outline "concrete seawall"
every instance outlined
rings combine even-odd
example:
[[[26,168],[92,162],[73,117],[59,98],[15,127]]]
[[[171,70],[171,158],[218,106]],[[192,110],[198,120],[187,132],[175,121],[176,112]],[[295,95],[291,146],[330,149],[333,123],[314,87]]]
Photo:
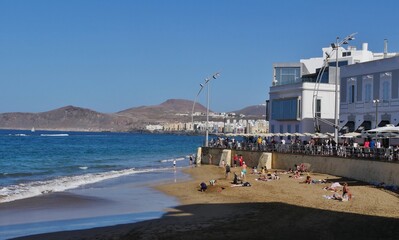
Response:
[[[231,165],[234,154],[242,155],[245,162],[250,168],[258,166],[259,161],[265,161],[268,169],[282,169],[286,170],[294,167],[294,164],[307,163],[311,164],[310,170],[314,172],[323,173],[359,180],[370,183],[384,183],[388,185],[392,185],[399,186],[399,164],[397,163],[358,159],[342,158],[328,156],[312,155],[302,155],[279,153],[267,153],[256,151],[249,151],[228,149],[210,148],[199,148],[198,152],[201,156],[201,164],[209,164],[209,154],[212,154],[212,165],[218,165],[223,160]],[[225,159],[227,155],[231,159]],[[267,159],[265,160],[265,155]]]

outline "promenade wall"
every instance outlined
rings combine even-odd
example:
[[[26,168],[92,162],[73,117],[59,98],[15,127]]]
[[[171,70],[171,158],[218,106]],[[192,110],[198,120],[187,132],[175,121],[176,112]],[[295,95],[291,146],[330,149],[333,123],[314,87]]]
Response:
[[[248,167],[249,168],[257,167],[261,159],[264,159],[264,154],[267,154],[266,165],[267,168],[270,169],[272,168],[272,154],[258,151],[237,150],[231,149],[211,148],[207,148],[203,147],[202,150],[199,150],[199,153],[202,153],[201,163],[205,164],[209,164],[209,154],[213,155],[212,156],[212,165],[219,165],[223,159],[227,165],[233,166],[233,158],[235,154],[244,156],[242,157]],[[230,154],[226,154],[226,151],[230,151]],[[224,158],[225,156],[229,156],[229,158]],[[224,150],[225,154],[222,154]],[[198,152],[197,155],[198,156]]]
[[[278,153],[275,152],[271,153],[266,153],[270,155],[270,157],[267,161],[267,169],[282,169],[286,170],[294,167],[295,164],[306,163],[311,164],[310,171],[315,172],[350,178],[370,183],[384,183],[388,185],[392,185],[399,186],[399,164],[396,163],[372,160],[367,160],[335,157],[331,156],[313,155]],[[230,163],[231,164],[234,154],[242,155],[244,160],[249,167],[258,166],[259,161],[264,153],[259,151],[249,151],[228,149],[212,148],[204,148],[199,149],[198,153],[202,154],[201,164],[209,164],[208,159],[210,153],[212,156],[212,165],[219,165],[220,161],[223,160],[222,156],[228,156],[232,159],[224,159],[226,163]],[[232,151],[227,155],[226,151]],[[223,150],[226,152],[223,154]]]

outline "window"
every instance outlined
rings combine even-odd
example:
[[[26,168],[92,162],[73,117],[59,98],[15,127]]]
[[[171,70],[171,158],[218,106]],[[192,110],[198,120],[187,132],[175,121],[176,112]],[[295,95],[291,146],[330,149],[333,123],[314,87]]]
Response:
[[[344,60],[346,61],[339,61],[338,63],[338,67],[344,66],[348,65],[348,61]],[[329,66],[332,67],[336,67],[336,62],[329,62]]]
[[[299,124],[296,124],[295,127],[295,132],[299,133],[300,132],[299,129]]]
[[[364,98],[363,101],[367,103],[371,102],[373,99],[373,81],[374,79],[373,75],[369,74],[371,75],[366,75],[362,77],[363,87],[363,94]]]
[[[275,133],[275,125],[271,125],[271,133]]]
[[[382,91],[382,98],[383,102],[385,102],[389,101],[389,97],[390,83],[387,81],[385,81],[381,84],[383,84]]]
[[[298,115],[298,98],[290,98],[288,99],[280,99],[272,100],[271,103],[271,114],[272,120],[296,120]]]
[[[354,103],[355,101],[355,86],[354,84],[350,84],[349,86],[348,97],[349,103]]]
[[[300,67],[275,67],[275,80],[277,80],[277,85],[291,84],[294,83],[300,82]]]
[[[383,102],[387,102],[390,100],[391,96],[391,87],[392,73],[390,72],[380,73],[380,82],[381,86],[380,93],[381,98],[379,99]]]
[[[351,52],[343,52],[342,55],[343,57],[350,56],[351,56]]]
[[[290,133],[291,133],[291,125],[287,125],[287,132]]]
[[[364,101],[367,102],[371,102],[372,98],[372,87],[371,83],[366,83],[365,86],[365,97]]]
[[[280,133],[284,133],[283,130],[283,125],[281,125],[279,126],[280,130],[279,128],[280,132]]]

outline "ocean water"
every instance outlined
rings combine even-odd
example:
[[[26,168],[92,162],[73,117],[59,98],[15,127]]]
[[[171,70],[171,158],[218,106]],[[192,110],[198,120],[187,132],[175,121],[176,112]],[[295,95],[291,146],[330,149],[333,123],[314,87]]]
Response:
[[[0,130],[0,239],[57,231],[80,229],[134,222],[160,217],[163,213],[163,209],[175,205],[176,201],[148,187],[148,183],[163,181],[170,181],[186,177],[178,169],[189,166],[189,156],[195,153],[204,140],[203,136],[170,135],[164,134],[110,133],[22,131]],[[173,168],[173,161],[176,161],[177,169]]]
[[[53,192],[59,192],[102,181],[127,175],[171,169],[174,159],[179,167],[187,166],[189,162],[189,155],[194,154],[203,141],[203,137],[199,136],[147,134],[121,133],[52,132],[34,131],[12,131],[0,130],[0,203],[7,202]]]

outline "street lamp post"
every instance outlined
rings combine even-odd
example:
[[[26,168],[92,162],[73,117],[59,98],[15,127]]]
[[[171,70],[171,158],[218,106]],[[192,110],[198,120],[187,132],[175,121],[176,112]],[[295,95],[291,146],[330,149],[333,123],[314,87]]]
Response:
[[[339,37],[337,37],[336,40],[336,59],[335,84],[335,103],[334,122],[334,139],[337,145],[338,143],[338,110],[339,106],[338,97],[338,74],[339,60],[338,62],[339,53],[338,49],[339,45]]]
[[[191,118],[192,125],[193,129],[193,131],[195,131],[194,126],[194,110],[197,99],[202,90],[204,86],[203,84],[200,84],[200,88],[194,100],[192,109]]]
[[[220,73],[216,73],[211,76],[213,77],[207,77],[205,80],[204,84],[200,83],[200,88],[194,100],[192,109],[191,118],[193,128],[194,128],[194,118],[193,116],[196,102],[198,97],[202,91],[205,85],[206,87],[207,85],[207,103],[206,122],[206,131],[205,142],[205,146],[208,147],[208,138],[209,132],[208,128],[209,124],[209,94],[210,96],[209,89],[209,84],[212,79],[217,79],[215,78],[219,77]],[[192,130],[196,131],[195,130],[195,129]]]
[[[338,94],[338,83],[339,79],[338,77],[339,59],[339,47],[343,44],[348,44],[348,40],[349,41],[354,39],[354,35],[358,33],[354,33],[346,37],[340,42],[339,41],[339,37],[336,38],[336,42],[331,44],[331,46],[336,52],[336,60],[335,79],[335,103],[334,122],[334,139],[337,144],[338,142],[338,131],[339,125],[338,121],[339,121],[338,113],[339,109]]]
[[[210,100],[209,102],[210,90],[210,82],[212,79],[216,79],[220,74],[219,73],[215,73],[212,77],[208,78],[205,79],[205,85],[207,85],[207,104],[206,121],[206,126],[205,143],[205,147],[208,147],[209,145],[208,137],[209,135],[209,108]]]
[[[375,115],[375,128],[379,127],[378,126],[378,106],[380,101],[379,99],[375,99],[374,98],[373,103],[375,103],[376,110]]]

